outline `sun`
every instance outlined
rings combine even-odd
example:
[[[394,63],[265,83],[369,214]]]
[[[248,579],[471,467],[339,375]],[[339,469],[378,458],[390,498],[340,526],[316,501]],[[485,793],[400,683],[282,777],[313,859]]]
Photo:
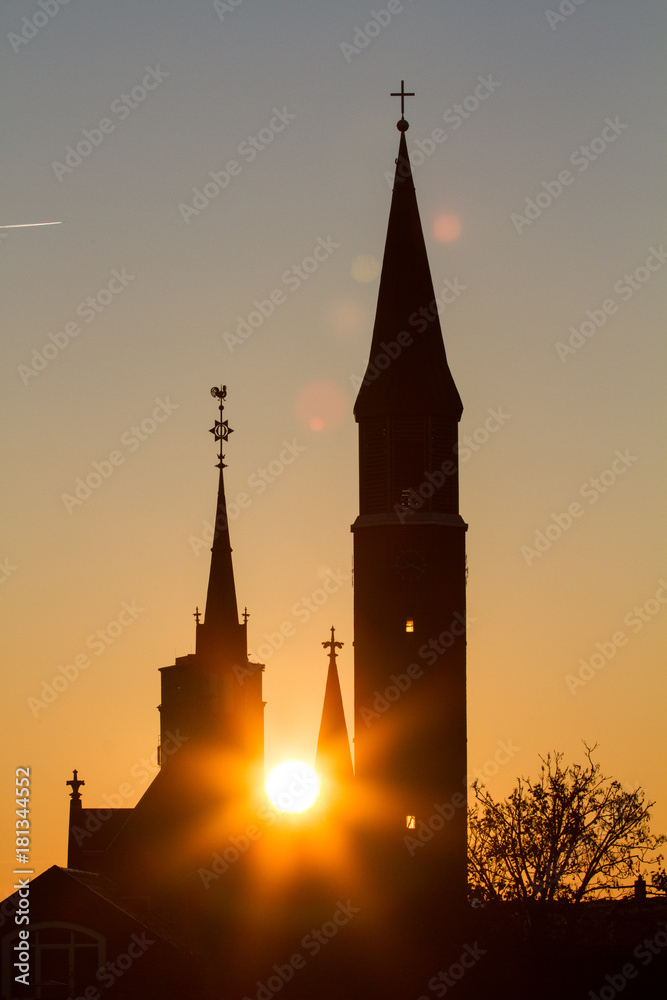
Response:
[[[265,782],[265,790],[271,804],[279,811],[289,813],[301,813],[313,806],[320,794],[320,779],[311,765],[302,761],[291,759],[276,765],[269,773]]]

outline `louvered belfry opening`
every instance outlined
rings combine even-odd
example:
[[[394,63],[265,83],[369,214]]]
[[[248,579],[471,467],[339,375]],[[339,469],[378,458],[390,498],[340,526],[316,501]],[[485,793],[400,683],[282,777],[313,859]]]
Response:
[[[449,514],[458,513],[458,464],[456,450],[457,424],[454,419],[438,415],[393,416],[379,415],[369,417],[360,423],[360,514],[398,513],[397,508]]]

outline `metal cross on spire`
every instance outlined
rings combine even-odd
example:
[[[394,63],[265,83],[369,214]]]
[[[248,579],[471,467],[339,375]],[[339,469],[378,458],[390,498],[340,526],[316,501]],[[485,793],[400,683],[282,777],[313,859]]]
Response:
[[[220,420],[216,420],[210,431],[214,436],[215,440],[219,442],[218,462],[216,467],[222,469],[226,467],[224,462],[223,443],[227,441],[229,436],[233,431],[229,426],[228,421],[222,421],[222,415],[224,408],[223,402],[226,398],[227,392],[227,388],[224,384],[219,387],[212,387],[210,391],[212,396],[219,400],[219,404]]]
[[[331,639],[321,643],[324,648],[330,647],[330,659],[336,659],[336,648],[341,648],[344,644],[339,641],[335,641],[335,630],[332,624],[331,631]]]
[[[406,96],[415,96],[415,92],[405,92],[404,87],[404,82],[402,79],[401,84],[401,92],[394,92],[389,96],[399,96],[401,99],[401,122],[405,121],[404,114],[404,100]]]

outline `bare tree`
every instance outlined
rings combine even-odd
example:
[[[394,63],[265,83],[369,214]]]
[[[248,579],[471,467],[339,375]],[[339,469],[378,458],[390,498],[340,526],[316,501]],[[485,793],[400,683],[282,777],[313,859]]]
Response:
[[[645,865],[659,863],[662,857],[656,851],[666,838],[652,835],[649,829],[651,802],[647,803],[642,788],[627,792],[619,782],[603,775],[599,764],[592,759],[596,747],[585,747],[585,764],[564,765],[563,754],[558,751],[543,757],[539,779],[535,782],[520,778],[507,800],[496,802],[482,784],[474,783],[476,802],[470,813],[469,878],[476,894],[486,899],[545,902],[556,901],[578,902],[588,898],[611,895],[616,891],[629,887]]]

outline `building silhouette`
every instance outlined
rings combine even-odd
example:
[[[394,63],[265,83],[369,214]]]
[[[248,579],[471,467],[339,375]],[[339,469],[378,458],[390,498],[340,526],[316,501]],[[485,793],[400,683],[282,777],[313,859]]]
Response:
[[[466,893],[466,747],[465,524],[459,513],[457,431],[463,407],[447,362],[407,150],[407,121],[399,120],[400,140],[369,364],[353,410],[359,427],[359,515],[354,523],[355,780],[378,805],[390,869],[405,868],[405,883],[416,892],[415,903],[423,908],[430,891],[435,895],[429,913],[462,907]],[[437,815],[436,806],[453,808],[446,834],[433,837],[427,852],[417,837]],[[417,847],[406,852],[405,838],[411,830]]]
[[[96,809],[84,804],[77,770],[71,780],[67,868],[54,866],[31,882],[31,988],[15,985],[11,961],[19,929],[7,920],[2,928],[3,998],[111,997],[262,996],[374,996],[404,988],[412,996],[450,942],[458,954],[466,896],[466,743],[465,524],[458,511],[457,425],[463,408],[446,357],[406,144],[407,123],[403,116],[370,358],[353,413],[359,426],[359,515],[352,526],[354,550],[354,770],[336,663],[337,640],[331,628],[328,673],[315,757],[324,788],[319,805],[300,817],[281,815],[268,806],[262,791],[264,745],[262,683],[263,665],[248,660],[245,614],[239,619],[224,487],[224,445],[232,431],[224,418],[225,386],[212,389],[220,414],[211,431],[219,445],[219,484],[208,588],[203,616],[197,611],[195,652],[161,668],[160,770],[134,808]]]

